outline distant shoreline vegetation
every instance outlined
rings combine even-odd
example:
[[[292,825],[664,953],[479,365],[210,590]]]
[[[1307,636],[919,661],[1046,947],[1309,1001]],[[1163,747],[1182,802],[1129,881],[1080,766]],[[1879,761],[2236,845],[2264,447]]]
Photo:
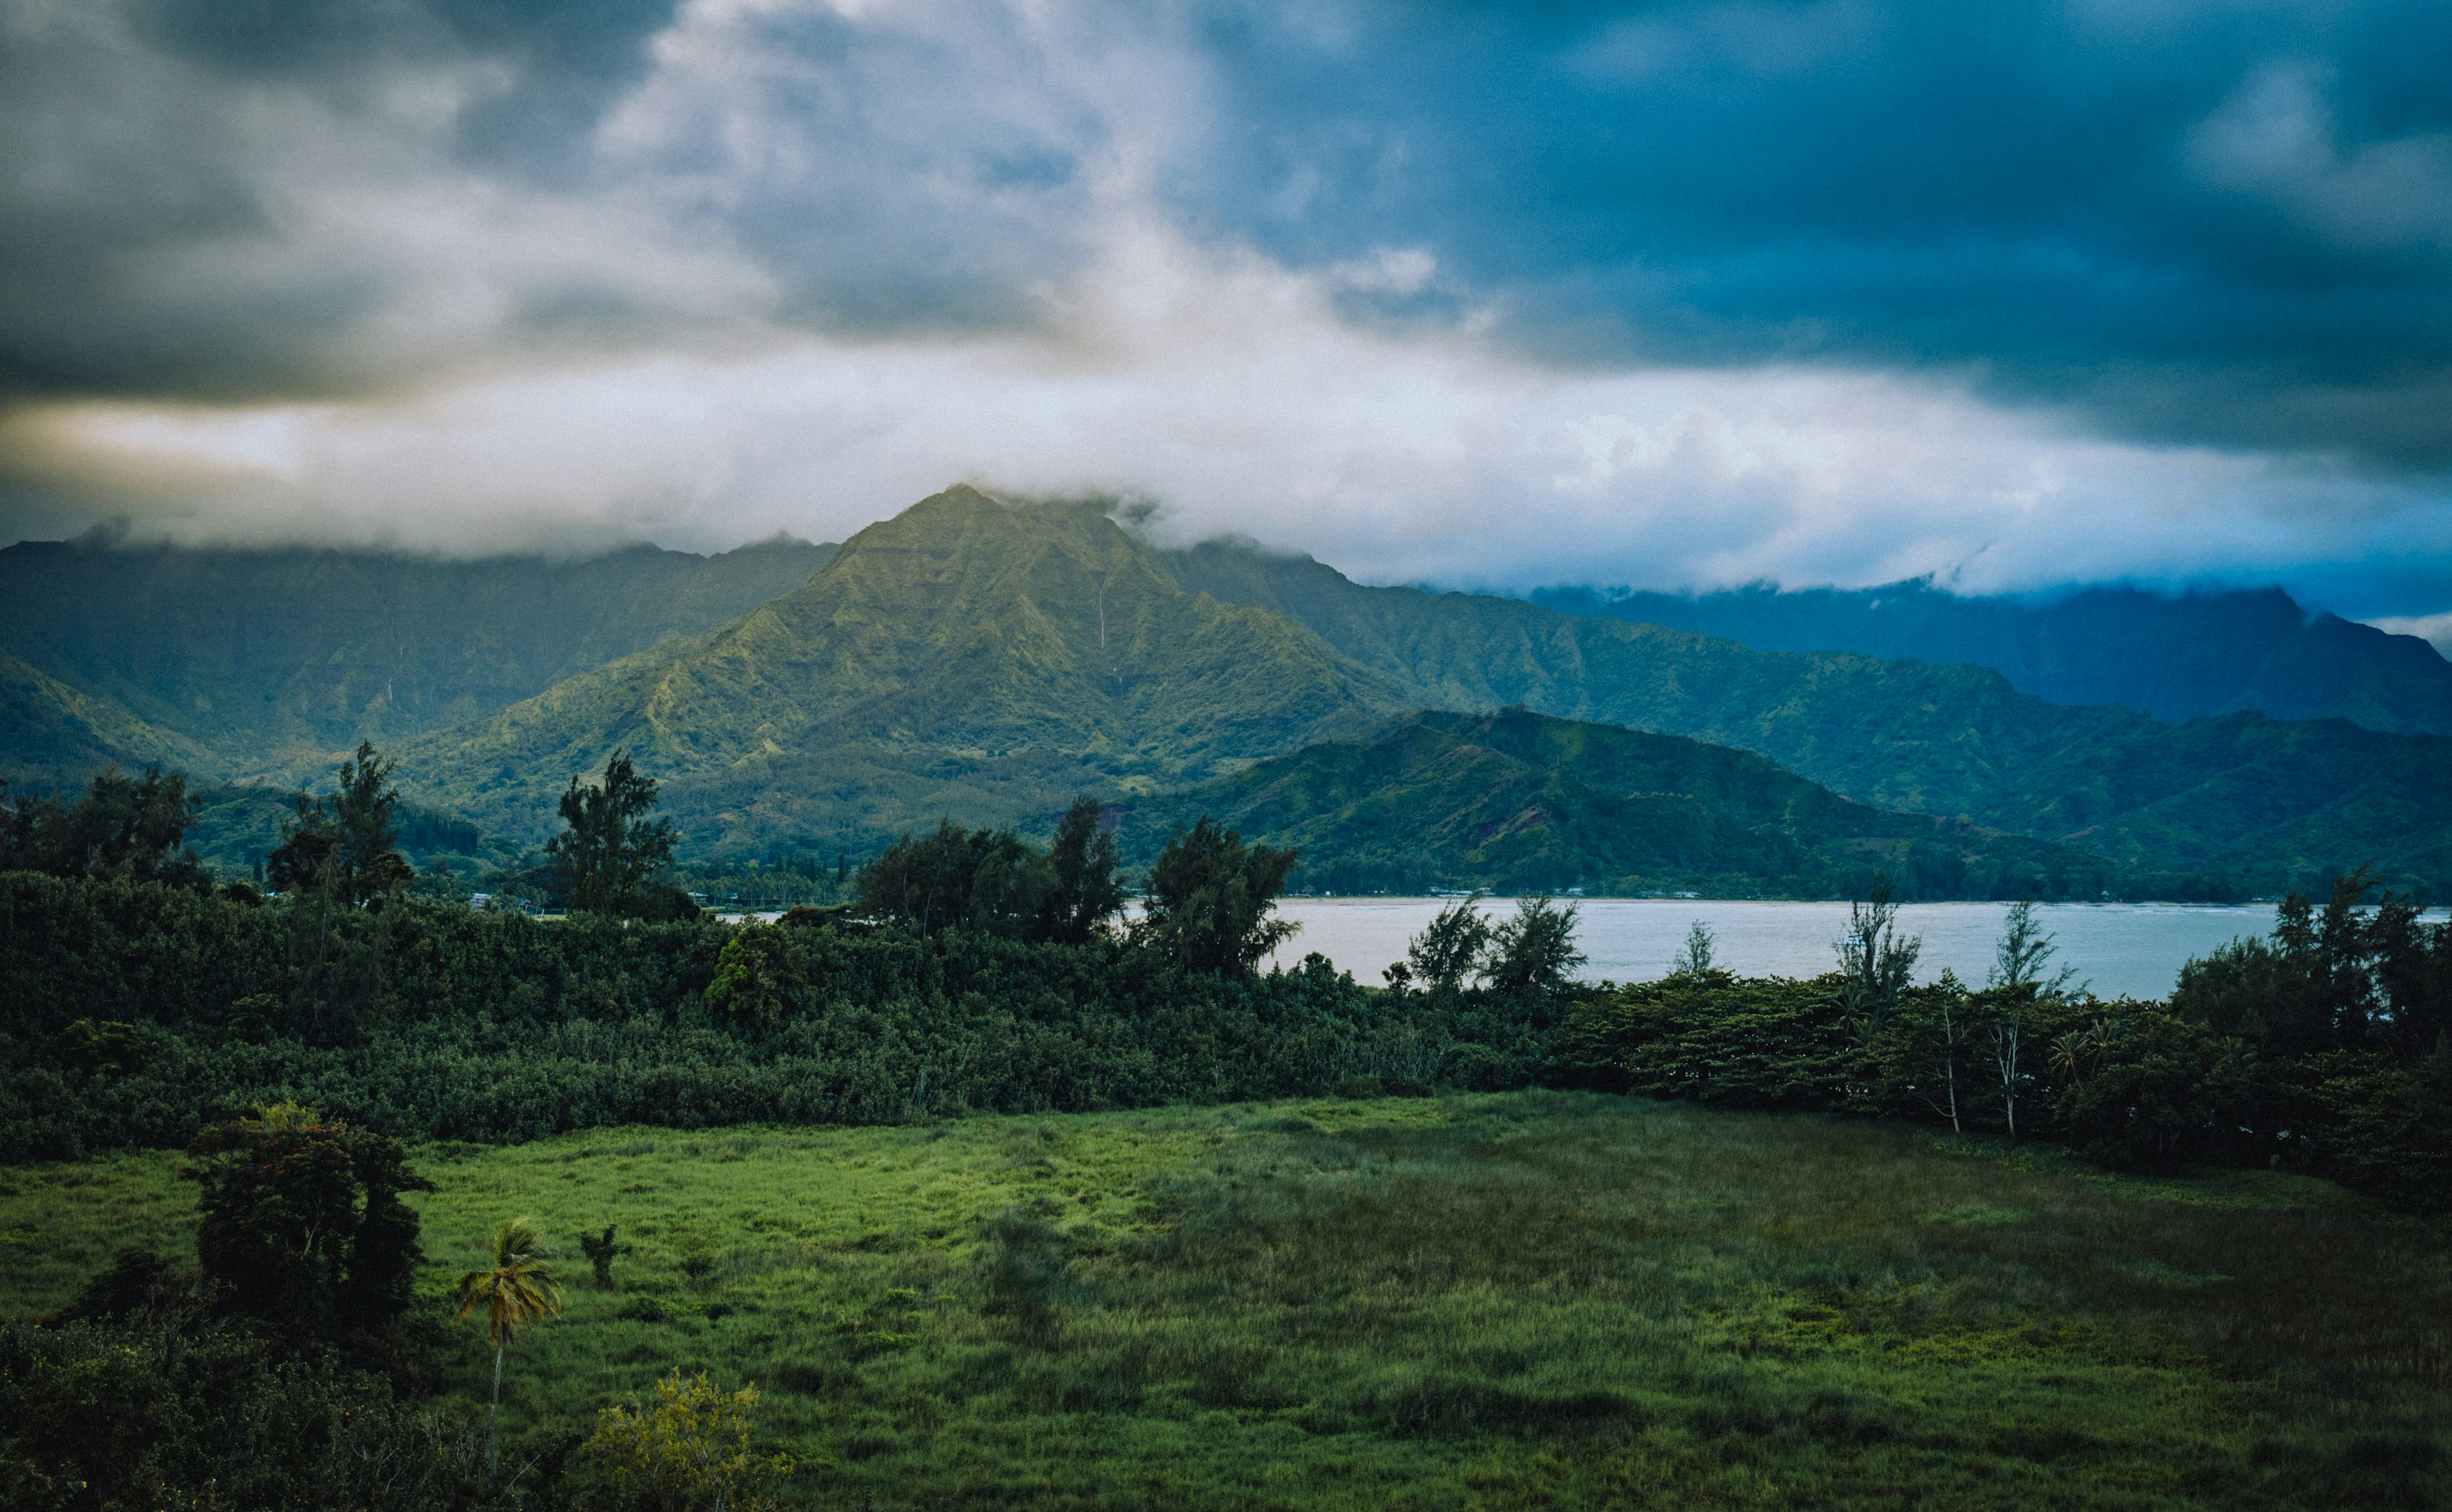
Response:
[[[1379,988],[1311,955],[1292,970],[1256,970],[1289,932],[1273,909],[1295,858],[1207,817],[1175,829],[1149,867],[1139,916],[1125,919],[1120,854],[1102,805],[1078,801],[1044,849],[1008,833],[940,824],[849,874],[845,902],[795,908],[773,925],[722,925],[663,878],[671,842],[649,781],[617,755],[597,784],[571,783],[550,861],[575,912],[553,924],[423,896],[396,847],[391,764],[367,746],[346,764],[335,795],[302,796],[265,874],[280,896],[210,879],[181,842],[192,806],[178,776],[105,775],[73,804],[30,799],[0,812],[0,1160],[59,1158],[129,1145],[180,1145],[201,1126],[268,1102],[300,1102],[398,1139],[502,1141],[619,1123],[895,1122],[972,1110],[1070,1110],[1274,1097],[1579,1085],[1745,1106],[1902,1117],[2061,1141],[2106,1161],[2273,1164],[2330,1175],[2406,1206],[2452,1207],[2452,923],[2430,925],[2364,870],[2337,879],[2321,910],[2294,892],[2273,933],[2189,963],[2168,1003],[2103,1002],[2070,992],[2029,907],[2014,906],[1987,985],[1910,985],[1919,944],[1897,930],[1898,893],[1884,875],[1854,904],[1835,972],[1812,979],[1738,978],[1719,969],[1703,930],[1669,978],[1611,989],[1581,982],[1573,904],[1534,895],[1493,926],[1468,896],[1442,910]]]

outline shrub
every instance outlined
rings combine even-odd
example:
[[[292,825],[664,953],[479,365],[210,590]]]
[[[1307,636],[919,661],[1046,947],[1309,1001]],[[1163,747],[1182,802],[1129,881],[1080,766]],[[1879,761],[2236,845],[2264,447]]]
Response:
[[[678,1368],[656,1384],[656,1403],[608,1407],[600,1412],[597,1431],[572,1455],[566,1468],[570,1504],[586,1512],[767,1512],[779,1506],[772,1488],[791,1472],[790,1458],[781,1453],[761,1458],[751,1451],[751,1436],[759,1395],[753,1385],[727,1394],[711,1384],[704,1371],[685,1380]]]

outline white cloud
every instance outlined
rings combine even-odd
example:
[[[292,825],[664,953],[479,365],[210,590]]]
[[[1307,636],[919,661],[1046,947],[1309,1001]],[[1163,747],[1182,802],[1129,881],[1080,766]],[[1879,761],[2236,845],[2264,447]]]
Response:
[[[158,501],[153,526],[175,534],[382,540],[437,548],[576,544],[643,534],[675,545],[721,547],[780,528],[836,540],[958,479],[1038,494],[1106,490],[1160,500],[1159,529],[1177,539],[1232,530],[1304,549],[1367,578],[1518,585],[1563,579],[1695,586],[1750,580],[1870,582],[1934,571],[1973,591],[2106,577],[2284,574],[2332,553],[2447,547],[2442,501],[2304,462],[2103,442],[1985,405],[1946,383],[1801,368],[1568,374],[1506,360],[1459,332],[1391,334],[1340,322],[1334,302],[1342,275],[1297,276],[1256,257],[1208,254],[1143,220],[1104,226],[1099,257],[1051,302],[1061,316],[1043,332],[870,344],[772,333],[757,346],[541,366],[443,386],[414,398],[218,411],[90,404],[20,418],[63,469],[138,480]]]
[[[2413,636],[2429,641],[2448,658],[2452,658],[2452,612],[2413,617],[2381,617],[2364,621],[2390,634]]]
[[[64,403],[17,410],[0,424],[0,449],[20,474],[130,510],[141,529],[190,538],[379,540],[448,550],[586,546],[640,537],[709,549],[781,529],[837,539],[960,478],[1037,494],[1102,491],[1157,498],[1176,538],[1233,530],[1304,549],[1365,578],[1516,586],[1561,580],[1696,587],[1762,579],[1862,584],[1931,572],[1973,591],[2106,578],[2292,577],[2452,549],[2452,509],[2436,482],[2370,481],[2323,460],[2104,442],[2049,415],[1988,406],[1948,378],[1824,367],[1558,369],[1513,359],[1482,338],[1492,322],[1428,247],[1402,241],[1308,274],[1182,228],[1158,193],[1175,133],[1200,131],[1209,105],[1197,52],[1110,10],[1054,5],[693,0],[649,49],[652,67],[584,144],[583,167],[548,189],[458,150],[467,113],[505,87],[500,63],[408,61],[342,88],[268,83],[208,94],[192,69],[146,55],[98,8],[59,55],[100,49],[236,165],[251,199],[227,238],[170,242],[146,277],[231,309],[322,268],[368,298],[341,307],[326,336],[389,390],[299,403]],[[2198,133],[2200,167],[2219,182],[2350,221],[2403,181],[2432,194],[2433,139],[2341,147],[2312,73],[2265,74]],[[1852,45],[1858,7],[1813,7],[1790,50]],[[1386,325],[1345,319],[1351,302],[1434,295],[1447,313]],[[1730,48],[1783,14],[1724,7]],[[873,306],[904,283],[919,292],[883,317]],[[88,119],[80,144],[116,140]]]

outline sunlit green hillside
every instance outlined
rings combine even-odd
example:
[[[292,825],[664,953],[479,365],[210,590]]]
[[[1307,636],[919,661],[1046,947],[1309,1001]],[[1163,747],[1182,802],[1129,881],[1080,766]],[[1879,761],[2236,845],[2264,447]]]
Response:
[[[499,1218],[530,1213],[562,1241],[567,1309],[512,1346],[504,1395],[514,1464],[677,1366],[762,1389],[765,1438],[799,1461],[791,1490],[804,1506],[1302,1508],[2363,1508],[2440,1506],[2452,1492],[2452,1274],[2442,1237],[2381,1219],[2321,1182],[2257,1173],[2145,1181],[2104,1176],[2040,1150],[1875,1125],[1739,1114],[1591,1095],[1534,1094],[970,1120],[894,1129],[597,1132],[510,1148],[425,1150],[428,1307]],[[190,1199],[164,1156],[0,1172],[0,1284],[12,1309],[54,1306],[119,1243],[183,1232]],[[451,1336],[448,1373],[464,1408],[482,1402],[490,1356],[466,1326]],[[609,1224],[634,1247],[596,1288],[574,1240]]]
[[[1152,551],[1094,506],[1007,505],[959,486],[856,535],[814,579],[716,634],[624,659],[507,710],[476,733],[437,738],[410,750],[415,779],[496,826],[539,823],[568,775],[624,744],[667,783],[667,799],[702,844],[755,844],[781,835],[878,837],[950,815],[964,822],[1038,823],[1081,789],[1111,794],[1189,783],[1320,737],[1356,733],[1402,705],[1392,684],[1343,660],[1309,631],[1281,616],[1183,593]]]

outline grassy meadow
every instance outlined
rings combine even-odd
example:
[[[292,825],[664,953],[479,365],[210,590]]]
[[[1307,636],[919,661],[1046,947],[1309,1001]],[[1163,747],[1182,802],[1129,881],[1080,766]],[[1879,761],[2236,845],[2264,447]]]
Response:
[[[1530,1093],[964,1120],[899,1128],[594,1131],[514,1147],[426,1146],[416,1163],[441,1188],[421,1198],[435,1306],[498,1218],[530,1213],[561,1241],[566,1311],[514,1344],[504,1382],[505,1427],[522,1457],[678,1365],[762,1389],[764,1438],[795,1456],[792,1497],[812,1506],[940,1507],[2416,1507],[2452,1503],[2452,1242],[2317,1182],[2259,1172],[2131,1181],[2045,1150],[1877,1124],[1727,1111],[1583,1094]],[[170,1155],[0,1169],[0,1301],[12,1312],[57,1306],[121,1243],[187,1240],[193,1206]],[[465,1326],[445,1353],[454,1394],[482,1403],[490,1355]],[[609,1223],[635,1247],[596,1288],[576,1239]]]

